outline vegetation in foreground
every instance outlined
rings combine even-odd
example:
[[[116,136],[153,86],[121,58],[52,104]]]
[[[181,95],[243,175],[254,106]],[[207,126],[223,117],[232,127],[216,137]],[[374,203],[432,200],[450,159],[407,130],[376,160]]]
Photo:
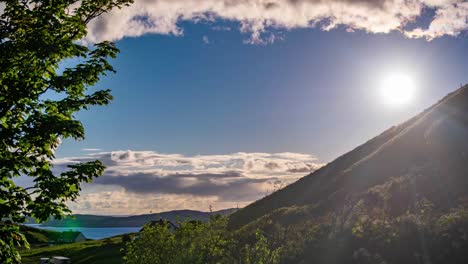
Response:
[[[149,264],[168,263],[175,264],[192,263],[196,264],[215,263],[251,264],[256,263],[268,264],[283,263],[350,263],[354,264],[373,263],[409,263],[465,263],[468,256],[468,210],[465,206],[454,209],[445,214],[439,214],[434,211],[431,203],[425,200],[415,206],[414,210],[405,212],[399,215],[393,215],[385,207],[379,208],[370,206],[369,196],[359,201],[356,207],[346,208],[337,214],[321,219],[314,219],[308,212],[309,208],[290,208],[279,211],[271,218],[265,217],[237,231],[227,230],[226,225],[227,218],[217,217],[206,223],[196,222],[183,222],[179,230],[173,231],[163,225],[146,227],[136,239],[126,244],[124,262],[128,264]],[[304,221],[290,222],[298,214],[305,216]]]
[[[27,264],[37,264],[40,258],[44,257],[63,256],[69,257],[72,261],[72,263],[81,264],[97,264],[101,263],[112,264],[119,264],[123,263],[122,259],[121,248],[123,247],[122,240],[122,235],[110,238],[101,240],[90,241],[78,243],[44,247],[37,248],[21,251],[22,263]]]
[[[272,249],[269,245],[267,240],[260,230],[256,230],[248,236],[242,238],[238,233],[227,230],[227,218],[219,215],[212,217],[210,221],[206,222],[196,221],[187,221],[178,223],[179,228],[173,230],[169,227],[168,223],[160,225],[145,226],[142,232],[134,239],[126,244],[124,260],[126,264],[161,264],[172,263],[176,264],[189,263],[195,264],[214,263],[240,263],[244,264],[263,263],[279,263],[279,249]]]
[[[175,230],[168,228],[168,225],[145,226],[144,230],[137,234],[131,234],[93,241],[21,250],[22,263],[29,264],[36,264],[41,257],[65,256],[70,258],[72,263],[85,264],[97,264],[104,263],[109,264],[130,263],[166,263],[243,263],[247,264],[260,263],[278,263],[279,259],[278,250],[271,250],[267,240],[260,230],[256,230],[249,237],[241,238],[238,234],[227,229],[227,218],[219,215],[207,222],[197,221],[183,221],[178,223],[179,228]]]
[[[195,264],[226,263],[238,264],[315,263],[348,263],[352,264],[397,263],[466,263],[468,244],[468,206],[461,206],[443,214],[437,213],[432,204],[424,199],[417,203],[413,209],[395,215],[386,207],[375,207],[371,205],[376,199],[382,202],[387,200],[376,193],[369,193],[358,201],[355,206],[345,208],[335,214],[319,219],[313,218],[310,207],[292,208],[283,208],[238,230],[228,230],[226,217],[216,216],[207,222],[195,221],[178,222],[179,228],[174,230],[167,224],[146,226],[140,233],[115,237],[101,240],[32,249],[22,251],[23,263],[37,263],[39,258],[61,255],[70,257],[74,263],[96,264],[100,263],[151,264],[165,263],[176,264],[191,263]],[[303,217],[303,221],[295,221],[299,215]]]
[[[114,8],[119,8],[130,4],[132,0],[107,0],[101,1],[79,0],[63,0],[51,1],[33,0],[7,1],[1,0],[0,4],[2,8],[0,16],[0,192],[0,264],[21,263],[18,247],[29,247],[28,242],[16,223],[24,223],[27,217],[33,217],[41,222],[52,216],[59,218],[72,212],[67,208],[67,202],[76,200],[81,189],[81,183],[90,181],[104,172],[104,166],[99,160],[69,165],[60,171],[54,169],[55,150],[62,140],[70,138],[77,140],[84,139],[84,129],[82,123],[76,119],[76,113],[93,106],[106,105],[113,99],[109,90],[90,91],[89,88],[95,85],[103,75],[114,71],[108,60],[115,57],[119,51],[113,43],[104,41],[91,47],[79,42],[87,33],[87,23]],[[20,177],[29,177],[30,186],[19,185],[14,179]],[[65,65],[64,61],[77,62]]]

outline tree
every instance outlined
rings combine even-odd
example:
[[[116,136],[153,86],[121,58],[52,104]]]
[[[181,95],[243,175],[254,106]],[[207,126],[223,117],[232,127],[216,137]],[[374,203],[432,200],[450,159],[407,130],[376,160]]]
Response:
[[[51,216],[59,218],[72,212],[67,208],[66,202],[75,200],[79,194],[81,183],[90,181],[104,172],[104,165],[98,161],[69,165],[65,172],[54,172],[53,167],[54,152],[62,139],[69,138],[79,140],[84,138],[84,127],[75,117],[75,113],[94,105],[107,105],[112,98],[109,90],[100,90],[90,94],[88,88],[97,83],[101,76],[114,71],[107,59],[116,57],[118,50],[112,42],[102,42],[90,47],[79,41],[87,35],[87,24],[102,14],[114,8],[120,8],[130,4],[132,0],[0,0],[0,263],[17,263],[21,260],[16,247],[27,247],[28,243],[15,224],[24,222],[26,216],[31,216],[43,222]],[[18,186],[13,179],[20,177],[32,177],[32,186]],[[62,69],[64,59],[77,62],[72,66]]]
[[[205,223],[198,221],[182,221],[177,223],[178,228],[174,229],[169,228],[169,223],[165,222],[155,225],[147,225],[143,229],[133,241],[126,244],[124,261],[128,264],[147,264],[170,263],[176,264],[189,263],[197,264],[212,263],[226,263],[226,261],[220,261],[227,255],[226,248],[229,243],[229,237],[225,226],[226,220],[221,218],[212,218],[211,222]]]
[[[227,229],[227,217],[218,215],[211,217],[209,221],[205,222],[197,221],[182,221],[177,223],[178,227],[176,230],[168,228],[168,223],[156,225],[147,225],[143,229],[133,241],[125,244],[125,253],[124,260],[126,264],[151,264],[166,263],[181,264],[185,263],[202,264],[217,264],[221,263],[244,264],[254,263],[263,264],[274,264],[279,263],[279,249],[272,249],[266,237],[258,230],[254,230],[254,233],[248,232],[249,240],[244,240],[236,236],[235,231]]]

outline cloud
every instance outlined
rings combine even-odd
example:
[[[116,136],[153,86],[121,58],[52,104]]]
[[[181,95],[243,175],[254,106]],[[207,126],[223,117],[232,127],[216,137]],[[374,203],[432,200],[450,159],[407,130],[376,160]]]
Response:
[[[210,44],[210,40],[209,40],[208,36],[204,35],[202,38],[203,43],[208,44]]]
[[[204,155],[188,156],[180,154],[167,154],[150,151],[128,151],[121,151],[90,153],[84,156],[63,158],[54,161],[54,168],[57,173],[67,170],[67,165],[79,162],[84,162],[97,159],[101,160],[107,168],[104,175],[96,179],[93,183],[84,185],[83,192],[77,202],[71,205],[75,213],[93,213],[128,214],[128,208],[135,203],[139,205],[138,209],[132,209],[134,213],[143,213],[149,210],[157,211],[179,209],[189,209],[206,210],[210,204],[216,209],[245,205],[261,197],[277,188],[291,183],[322,166],[313,155],[296,153],[246,153],[242,152],[223,155]],[[150,201],[165,201],[165,205],[156,205]]]
[[[417,28],[413,30],[405,32],[408,37],[415,38],[419,38],[424,37],[430,40],[446,35],[453,36],[457,36],[462,32],[468,30],[468,2],[461,3],[456,3],[445,5],[438,5],[437,2],[444,2],[434,0],[432,4],[436,7],[436,13],[432,21],[427,29]]]
[[[216,31],[223,30],[231,30],[231,27],[220,25],[217,21],[237,23],[240,31],[246,35],[244,42],[252,44],[267,44],[283,38],[282,31],[303,28],[319,28],[326,31],[341,27],[350,32],[361,30],[371,33],[388,33],[392,31],[400,31],[406,36],[412,38],[425,38],[429,40],[444,36],[456,36],[468,30],[468,2],[464,0],[137,0],[131,6],[120,9],[115,9],[93,20],[88,26],[89,32],[84,42],[91,43],[107,40],[115,41],[127,37],[136,37],[148,34],[168,34],[178,36],[184,35],[184,29],[179,25],[187,21],[195,23],[208,22],[213,24],[212,29]],[[427,27],[408,28],[408,25],[418,21],[424,14],[424,10],[433,10],[435,14]],[[0,14],[6,5],[0,2]]]
[[[123,187],[126,191],[135,193],[151,195],[152,194],[185,194],[205,197],[216,196],[226,201],[250,201],[257,198],[263,186],[271,180],[269,179],[258,179],[243,177],[239,174],[235,172],[228,172],[213,174],[178,174],[163,176],[159,176],[149,173],[133,174],[130,176],[122,176],[102,177],[95,180],[95,184],[112,185]],[[227,181],[221,181],[228,179]]]
[[[91,152],[102,151],[102,149],[94,148],[84,148],[80,150],[87,152]]]
[[[342,26],[348,31],[361,30],[372,33],[387,33],[395,30],[403,32],[408,37],[433,39],[445,35],[456,36],[467,29],[467,3],[463,0],[308,0],[157,0],[136,0],[134,4],[127,8],[113,10],[90,23],[87,41],[94,42],[105,40],[118,40],[125,37],[135,37],[147,34],[169,34],[178,36],[183,35],[184,31],[180,24],[185,21],[204,22],[228,21],[238,23],[240,31],[247,35],[245,42],[259,44],[272,42],[281,37],[277,31],[301,28],[312,28],[316,27],[326,31]],[[436,14],[427,29],[421,28],[406,30],[408,23],[416,21],[426,9],[434,9]],[[219,25],[212,28],[221,28]]]

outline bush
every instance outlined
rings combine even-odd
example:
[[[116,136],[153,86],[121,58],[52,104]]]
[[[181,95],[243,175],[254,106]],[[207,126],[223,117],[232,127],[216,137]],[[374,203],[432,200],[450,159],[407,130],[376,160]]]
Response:
[[[187,221],[178,222],[178,228],[174,229],[170,229],[168,223],[150,226],[150,225],[145,226],[138,236],[132,241],[127,244],[125,250],[126,254],[124,260],[126,264],[157,264],[161,263],[168,264],[190,263],[195,264],[220,263],[243,263],[248,264],[252,263],[271,264],[279,263],[279,251],[270,249],[268,241],[264,235],[257,229],[255,233],[254,240],[250,243],[242,244],[239,239],[235,239],[235,233],[227,230],[227,218],[219,216],[213,217],[206,223],[201,222]]]

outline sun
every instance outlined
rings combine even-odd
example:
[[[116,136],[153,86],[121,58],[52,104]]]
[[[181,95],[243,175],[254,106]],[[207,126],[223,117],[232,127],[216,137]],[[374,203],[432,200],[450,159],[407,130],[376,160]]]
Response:
[[[414,99],[415,94],[416,90],[416,86],[413,78],[409,74],[401,73],[392,73],[383,78],[381,82],[380,89],[381,96],[384,103],[390,106],[401,106],[410,104]]]

